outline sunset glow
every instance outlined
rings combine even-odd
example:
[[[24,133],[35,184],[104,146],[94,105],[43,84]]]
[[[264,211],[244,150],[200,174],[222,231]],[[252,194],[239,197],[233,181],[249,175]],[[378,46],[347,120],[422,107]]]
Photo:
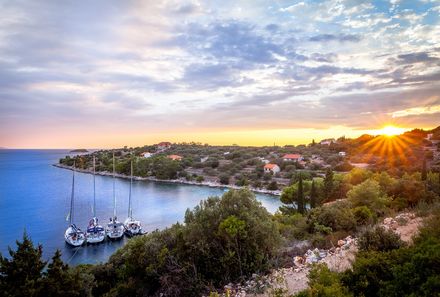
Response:
[[[381,135],[384,135],[388,137],[392,137],[404,133],[407,129],[397,127],[395,126],[390,125],[386,126],[378,131]]]
[[[0,58],[0,147],[19,148],[114,147],[143,145],[163,140],[206,142],[214,144],[268,145],[300,144],[332,137],[357,137],[368,132],[392,136],[413,128],[431,129],[437,126],[440,115],[440,22],[438,1],[326,1],[197,1],[193,0],[131,1],[72,1],[60,4],[56,1],[7,1],[1,5]]]

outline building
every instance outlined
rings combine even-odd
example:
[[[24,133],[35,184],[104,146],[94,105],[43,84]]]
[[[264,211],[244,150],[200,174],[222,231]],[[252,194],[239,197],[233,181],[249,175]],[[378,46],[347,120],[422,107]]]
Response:
[[[334,138],[329,138],[331,139],[327,139],[321,140],[320,144],[323,145],[331,145],[331,144],[336,142]]]
[[[428,140],[432,140],[433,135],[431,132],[429,135],[428,133],[426,139]]]
[[[346,152],[342,151],[337,154],[340,156],[345,157],[346,156]]]
[[[170,148],[171,147],[171,143],[169,142],[161,142],[158,144],[157,145],[158,150],[162,151]]]
[[[179,161],[182,160],[183,157],[178,155],[169,155],[166,157],[175,161]]]
[[[267,173],[271,173],[275,174],[281,171],[279,166],[276,164],[269,164],[271,163],[264,165],[264,172]]]
[[[258,157],[258,160],[265,164],[271,163],[270,162],[270,161],[262,157]]]
[[[303,159],[301,155],[299,154],[287,154],[282,157],[283,161],[290,161],[297,162],[302,160]]]
[[[152,153],[148,152],[144,152],[140,154],[141,157],[146,158],[150,158],[152,155]]]

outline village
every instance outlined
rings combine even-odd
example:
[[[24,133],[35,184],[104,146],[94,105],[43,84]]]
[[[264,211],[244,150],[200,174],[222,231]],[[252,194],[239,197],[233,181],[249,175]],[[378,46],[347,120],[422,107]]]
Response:
[[[173,143],[164,141],[157,144],[140,147],[97,151],[90,154],[82,154],[76,157],[67,156],[60,160],[60,165],[73,166],[73,158],[78,158],[77,163],[78,169],[89,170],[91,165],[91,154],[97,157],[97,174],[105,174],[111,171],[111,160],[113,153],[116,158],[116,173],[128,176],[130,158],[135,158],[134,167],[134,176],[139,179],[164,180],[182,183],[197,184],[212,186],[226,186],[236,188],[247,187],[258,192],[267,192],[279,195],[284,188],[297,181],[299,175],[306,179],[323,178],[328,170],[344,173],[356,168],[385,171],[397,176],[405,172],[414,172],[421,169],[422,164],[421,160],[425,160],[426,166],[435,171],[440,168],[439,129],[431,131],[414,130],[392,139],[389,152],[375,151],[374,147],[378,142],[383,143],[391,140],[385,136],[363,135],[355,139],[348,139],[344,137],[327,139],[305,145],[296,145],[255,147],[234,145],[228,146],[215,146],[198,143]],[[405,143],[405,151],[397,152],[402,148],[394,143]]]

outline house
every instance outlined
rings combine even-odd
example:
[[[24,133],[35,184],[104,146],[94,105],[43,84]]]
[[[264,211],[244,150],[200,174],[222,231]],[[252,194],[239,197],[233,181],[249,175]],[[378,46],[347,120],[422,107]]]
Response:
[[[346,156],[346,152],[342,151],[337,154],[340,156],[345,157]]]
[[[299,154],[287,154],[282,157],[283,161],[292,161],[297,162],[302,160],[303,159],[301,155]]]
[[[209,158],[209,156],[205,156],[207,157],[202,157],[200,160],[201,164],[202,163],[206,162]]]
[[[335,139],[333,138],[329,138],[331,139],[327,139],[321,140],[320,144],[323,145],[331,145],[332,143],[336,143]]]
[[[146,158],[150,158],[152,155],[152,153],[148,152],[144,152],[140,154],[141,157]]]
[[[171,143],[169,142],[161,142],[158,144],[157,145],[158,150],[162,151],[170,148],[171,147]]]
[[[276,164],[269,164],[271,163],[264,165],[264,172],[267,173],[271,173],[275,174],[281,171],[279,166]]]
[[[270,161],[262,157],[258,157],[258,160],[265,164],[268,164],[269,162]]]
[[[433,135],[431,132],[429,135],[428,133],[426,139],[428,140],[432,140]]]
[[[182,160],[183,157],[178,155],[169,155],[166,157],[175,161],[177,160],[178,161]]]

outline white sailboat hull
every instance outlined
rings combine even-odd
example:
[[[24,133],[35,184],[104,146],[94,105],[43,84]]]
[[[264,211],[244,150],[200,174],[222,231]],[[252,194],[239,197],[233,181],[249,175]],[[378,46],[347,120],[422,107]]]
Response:
[[[87,243],[91,243],[91,244],[95,243],[99,243],[105,240],[105,231],[103,227],[99,225],[94,225],[90,226],[90,224],[86,232],[86,237]]]
[[[124,234],[124,225],[118,221],[113,221],[109,223],[108,223],[106,227],[106,232],[107,236],[111,239],[121,239]]]
[[[133,218],[128,218],[124,223],[125,232],[128,236],[132,237],[131,236],[139,235],[143,234],[141,225],[140,221],[132,219]]]
[[[69,226],[66,230],[64,235],[66,243],[67,243],[72,246],[77,247],[83,245],[86,239],[84,232],[80,231],[80,230],[75,228],[71,226]]]

